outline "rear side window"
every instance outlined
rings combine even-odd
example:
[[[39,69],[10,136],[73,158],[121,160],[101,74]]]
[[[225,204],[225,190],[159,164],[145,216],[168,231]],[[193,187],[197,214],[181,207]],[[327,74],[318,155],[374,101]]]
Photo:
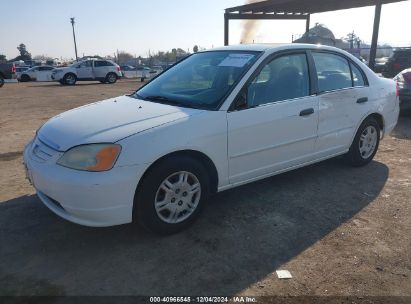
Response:
[[[94,64],[95,67],[103,67],[108,66],[112,66],[114,65],[107,61],[95,61]]]
[[[53,70],[53,67],[40,67],[39,70],[42,71],[46,71]]]
[[[351,69],[352,70],[353,84],[354,87],[365,86],[365,82],[362,74],[360,71],[354,64],[350,63]]]
[[[348,61],[344,58],[338,55],[327,53],[320,53],[312,52],[317,72],[319,92],[323,92],[330,91],[352,87],[352,82],[350,68]]]

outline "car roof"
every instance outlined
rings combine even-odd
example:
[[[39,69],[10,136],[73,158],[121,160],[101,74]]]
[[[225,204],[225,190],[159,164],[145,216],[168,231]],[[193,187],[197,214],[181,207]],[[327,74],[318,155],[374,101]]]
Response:
[[[273,52],[283,50],[301,49],[326,50],[337,51],[342,52],[342,50],[337,48],[323,45],[306,44],[296,43],[290,43],[286,44],[244,44],[228,46],[221,47],[208,50],[209,51],[250,51],[267,52],[265,51]]]

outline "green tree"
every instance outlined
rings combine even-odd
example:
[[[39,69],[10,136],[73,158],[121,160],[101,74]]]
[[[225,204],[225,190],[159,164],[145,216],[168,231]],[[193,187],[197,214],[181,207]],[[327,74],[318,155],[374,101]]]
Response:
[[[124,51],[120,51],[118,54],[117,58],[118,64],[124,64],[133,59],[135,57],[129,53]]]
[[[6,60],[6,55],[0,54],[0,63],[2,61],[6,61],[7,59]]]
[[[193,52],[196,53],[200,50],[199,49],[198,45],[195,45],[193,48]]]
[[[31,60],[31,54],[27,51],[26,46],[25,44],[21,43],[17,48],[20,54],[20,55],[15,58],[14,61],[22,60],[24,61]]]

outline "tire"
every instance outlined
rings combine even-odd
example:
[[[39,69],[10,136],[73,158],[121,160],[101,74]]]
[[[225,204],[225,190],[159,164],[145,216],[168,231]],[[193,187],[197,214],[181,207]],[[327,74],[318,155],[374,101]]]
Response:
[[[111,72],[112,73],[109,73],[106,75],[105,82],[109,84],[113,84],[116,83],[117,79],[118,78],[116,74]]]
[[[31,79],[29,75],[25,74],[23,74],[22,76],[21,74],[20,82],[29,82]]]
[[[374,117],[368,117],[361,125],[358,130],[349,151],[345,156],[346,160],[353,166],[358,167],[366,165],[373,159],[377,151],[379,146],[380,136],[380,128],[378,123]]]
[[[63,78],[63,82],[67,85],[75,85],[75,84],[77,80],[77,79],[76,75],[72,73],[70,73],[66,74]]]
[[[176,233],[186,228],[193,223],[200,213],[203,206],[209,195],[209,180],[207,172],[202,163],[193,158],[185,156],[174,156],[161,161],[148,171],[143,178],[139,185],[134,198],[133,219],[149,231],[164,235]],[[186,183],[179,184],[178,180],[184,179],[186,177]],[[168,182],[168,186],[164,186],[166,179]],[[164,200],[165,204],[157,203]],[[193,186],[192,193],[190,196],[190,190]],[[193,187],[196,183],[198,187]]]
[[[3,77],[1,75],[0,77],[0,89],[4,84],[5,82]]]

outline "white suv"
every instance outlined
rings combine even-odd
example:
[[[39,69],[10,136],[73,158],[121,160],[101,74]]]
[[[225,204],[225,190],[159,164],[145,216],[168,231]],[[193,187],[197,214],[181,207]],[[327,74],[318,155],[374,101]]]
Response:
[[[52,80],[57,81],[64,85],[74,85],[78,81],[91,81],[96,80],[102,83],[108,83],[112,84],[116,82],[118,78],[122,76],[120,68],[117,64],[109,60],[96,60],[93,59],[77,62],[68,67],[56,69],[53,72],[51,76]]]

